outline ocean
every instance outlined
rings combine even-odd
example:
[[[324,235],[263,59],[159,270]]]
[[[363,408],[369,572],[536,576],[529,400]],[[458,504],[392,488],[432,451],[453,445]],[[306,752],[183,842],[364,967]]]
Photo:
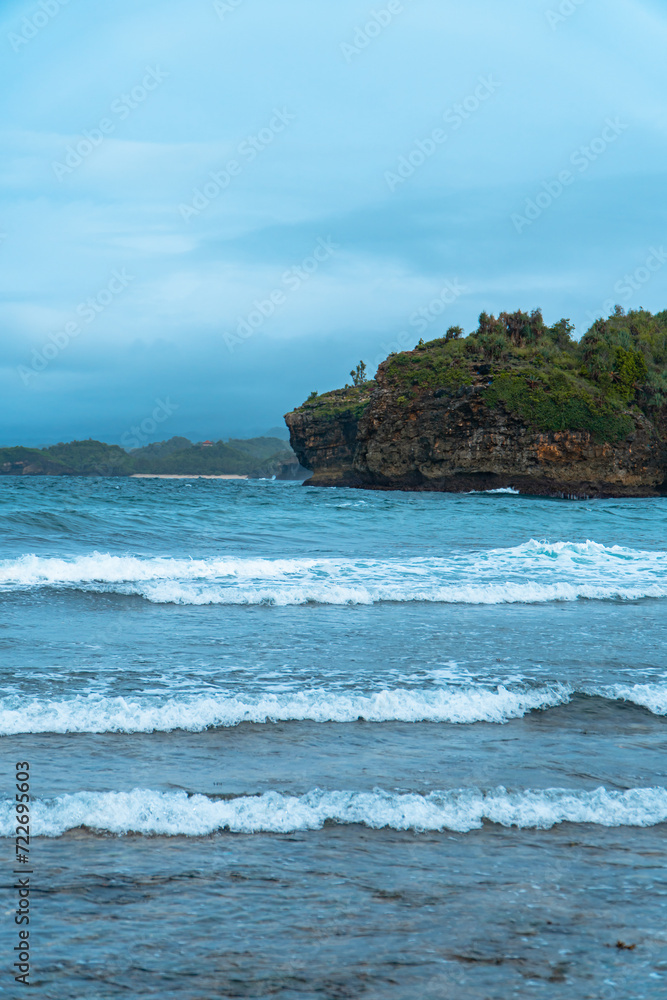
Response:
[[[146,480],[7,477],[0,482],[0,727],[3,768],[0,808],[3,865],[2,996],[22,996],[9,958],[19,946],[16,879],[30,871],[30,981],[42,998],[238,998],[402,1000],[545,998],[623,1000],[667,998],[667,786],[667,499],[575,501],[525,497],[506,491],[463,495],[318,489],[277,481]],[[30,774],[30,851],[22,863],[14,856],[16,764]]]

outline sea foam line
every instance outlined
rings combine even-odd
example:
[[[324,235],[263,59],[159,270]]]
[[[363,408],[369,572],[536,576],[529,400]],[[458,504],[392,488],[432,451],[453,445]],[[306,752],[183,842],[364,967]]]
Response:
[[[533,540],[511,548],[453,552],[444,557],[409,557],[391,560],[356,558],[243,558],[227,556],[203,559],[151,558],[94,553],[69,559],[31,555],[0,561],[0,590],[11,591],[49,587],[140,596],[152,602],[199,605],[212,604],[371,604],[379,602],[430,602],[484,604],[572,601],[581,598],[604,600],[667,597],[667,552],[638,550],[589,542],[542,542]]]
[[[577,694],[600,697],[612,701],[626,701],[647,709],[656,715],[667,715],[667,683],[576,687],[565,683],[554,683],[521,690],[513,690],[503,685],[494,687],[440,688],[433,690],[388,689],[371,693],[346,693],[321,689],[252,696],[236,694],[173,697],[166,700],[88,694],[60,700],[27,700],[16,696],[0,700],[0,735],[55,733],[141,733],[181,731],[200,732],[208,729],[231,727],[244,723],[266,724],[282,722],[353,723],[359,720],[371,723],[433,723],[472,724],[481,722],[503,724],[531,713],[567,704]]]
[[[31,828],[33,836],[58,837],[73,829],[86,828],[94,832],[119,835],[136,834],[159,836],[203,836],[226,830],[235,833],[288,833],[321,829],[326,823],[359,824],[372,829],[390,828],[401,831],[445,831],[465,832],[482,827],[485,821],[503,826],[545,830],[562,823],[593,824],[609,827],[648,827],[667,821],[667,789],[658,787],[611,791],[601,787],[591,791],[557,789],[510,791],[501,786],[486,792],[476,788],[432,792],[427,795],[394,793],[376,789],[371,792],[313,790],[301,797],[272,791],[256,796],[244,796],[222,800],[183,791],[163,792],[136,788],[128,792],[79,792],[31,802]],[[9,799],[0,801],[0,837],[14,837],[15,804]]]
[[[501,723],[535,710],[565,703],[572,692],[567,685],[557,684],[531,690],[512,691],[501,685],[494,689],[440,689],[429,691],[397,689],[365,694],[313,690],[283,694],[266,694],[253,698],[238,695],[174,698],[162,703],[146,699],[88,695],[60,701],[33,701],[27,704],[16,697],[0,701],[0,734],[90,732],[142,732],[184,730],[196,732],[211,728],[236,726],[243,722],[260,723],[299,721],[349,723],[361,719],[368,722],[437,722],[468,723],[482,721]]]

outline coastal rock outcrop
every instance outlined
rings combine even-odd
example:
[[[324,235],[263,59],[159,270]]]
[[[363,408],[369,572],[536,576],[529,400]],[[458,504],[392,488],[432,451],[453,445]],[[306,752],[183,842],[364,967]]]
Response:
[[[314,397],[285,417],[300,464],[314,471],[308,485],[414,490],[468,491],[514,487],[518,492],[554,496],[657,496],[667,492],[667,444],[664,433],[665,401],[661,397],[660,365],[655,363],[667,330],[667,314],[643,319],[660,320],[654,333],[658,351],[647,350],[633,317],[616,316],[578,343],[570,340],[567,320],[547,329],[539,314],[518,314],[479,318],[481,330],[463,340],[455,329],[448,337],[417,346],[416,350],[391,356],[379,368],[375,381]]]
[[[358,477],[354,469],[354,461],[358,446],[360,420],[371,400],[371,392],[357,389],[338,390],[318,398],[318,405],[306,405],[286,415],[285,419],[290,432],[290,442],[301,466],[315,473],[309,481],[312,485],[362,485],[365,481]]]

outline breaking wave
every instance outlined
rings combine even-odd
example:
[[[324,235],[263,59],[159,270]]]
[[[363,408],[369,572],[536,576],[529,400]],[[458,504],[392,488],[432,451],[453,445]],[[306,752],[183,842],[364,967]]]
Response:
[[[0,736],[27,733],[109,732],[200,731],[210,728],[235,726],[243,722],[262,723],[292,721],[339,722],[430,722],[471,723],[482,721],[501,723],[539,709],[551,707],[568,701],[572,691],[567,685],[558,684],[532,690],[514,692],[500,685],[495,689],[386,690],[370,694],[350,694],[315,690],[282,694],[264,694],[254,699],[247,696],[213,696],[171,699],[162,703],[140,698],[108,697],[91,695],[60,701],[33,701],[26,706],[18,698],[0,700]]]
[[[555,601],[661,598],[667,596],[667,551],[643,551],[617,546],[607,547],[595,542],[542,542],[533,540],[511,548],[452,552],[449,556],[381,560],[369,558],[293,558],[277,559],[226,557],[199,559],[151,558],[94,553],[69,559],[31,555],[0,561],[0,590],[7,592],[46,587],[141,596],[150,602],[197,605],[216,604],[240,605],[367,604],[382,602],[430,602],[478,604],[537,603]]]
[[[502,487],[500,488],[478,491],[479,490],[469,491],[468,495],[481,494],[503,494],[520,495],[520,491],[512,487]]]
[[[508,827],[548,829],[560,823],[593,824],[609,827],[648,827],[667,821],[667,789],[659,787],[609,791],[602,787],[589,791],[558,789],[508,791],[502,786],[486,792],[476,788],[433,792],[427,795],[391,793],[377,789],[371,792],[333,791],[314,790],[300,797],[273,792],[224,800],[180,791],[163,792],[139,789],[126,792],[80,792],[62,795],[50,800],[34,800],[31,806],[31,828],[34,836],[57,837],[78,828],[114,835],[203,836],[226,830],[235,833],[288,833],[321,829],[326,823],[359,824],[374,829],[389,828],[402,831],[444,831],[467,832],[481,827],[485,821]],[[15,824],[14,802],[7,800],[0,802],[0,837],[13,837]]]
[[[26,704],[18,695],[0,700],[0,736],[52,733],[141,733],[183,731],[196,732],[248,723],[263,724],[296,721],[310,721],[318,723],[387,722],[472,724],[481,722],[503,724],[531,713],[568,704],[575,695],[598,697],[611,701],[625,701],[647,709],[655,715],[667,716],[667,683],[577,687],[564,683],[552,683],[537,687],[514,690],[503,685],[492,687],[450,687],[427,690],[389,689],[371,693],[340,692],[322,689],[256,695],[225,694],[200,696],[182,695],[164,700],[132,696],[80,695],[66,700],[35,699]]]

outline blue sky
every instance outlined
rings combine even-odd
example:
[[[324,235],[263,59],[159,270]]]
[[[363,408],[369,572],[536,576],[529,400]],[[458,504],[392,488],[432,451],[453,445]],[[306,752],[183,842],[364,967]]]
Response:
[[[480,312],[541,307],[548,322],[569,316],[581,334],[610,302],[657,311],[667,307],[667,220],[665,194],[667,139],[667,12],[661,3],[635,0],[470,0],[465,4],[430,0],[169,0],[5,0],[0,7],[1,83],[0,301],[2,444],[43,444],[90,436],[117,442],[164,401],[168,414],[151,439],[183,434],[195,439],[262,433],[310,393],[340,386],[360,357],[372,368],[389,351],[440,335],[453,323],[473,330]]]

